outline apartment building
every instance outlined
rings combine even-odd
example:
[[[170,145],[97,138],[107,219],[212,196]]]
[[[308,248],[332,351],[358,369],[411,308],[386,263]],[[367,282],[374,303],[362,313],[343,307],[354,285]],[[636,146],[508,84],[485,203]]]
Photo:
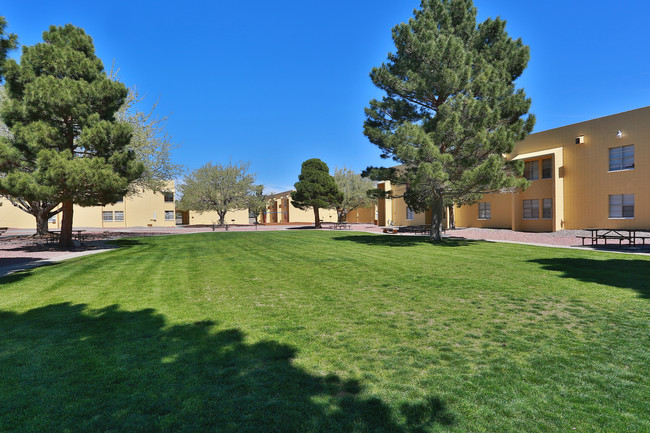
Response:
[[[176,222],[174,187],[171,183],[170,192],[162,193],[149,190],[141,191],[127,196],[115,203],[104,206],[83,207],[74,205],[73,223],[75,227],[104,228],[143,227],[147,226],[158,227],[174,227]],[[0,226],[15,228],[36,229],[35,217],[14,206],[9,200],[2,198],[0,209]],[[49,219],[49,229],[61,229],[62,212]]]
[[[455,208],[455,224],[459,227],[505,228],[522,231],[547,232],[569,229],[597,228],[650,229],[650,106],[532,134],[517,144],[512,154],[506,156],[510,160],[523,160],[525,165],[524,176],[531,182],[527,190],[511,193],[486,194],[477,204]],[[401,199],[379,200],[380,225],[386,225],[388,218],[381,219],[383,207],[385,216],[389,209],[394,225],[417,225],[431,220],[426,214],[414,215]],[[390,183],[384,182],[379,188],[391,189]]]

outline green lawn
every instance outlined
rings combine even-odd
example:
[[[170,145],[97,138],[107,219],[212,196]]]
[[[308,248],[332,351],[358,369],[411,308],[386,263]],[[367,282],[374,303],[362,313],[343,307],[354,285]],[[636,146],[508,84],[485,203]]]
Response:
[[[650,261],[648,257],[468,241],[429,245],[423,238],[293,230],[280,232],[215,233],[122,240],[120,249],[0,278],[0,431],[45,431],[394,432],[650,432]]]

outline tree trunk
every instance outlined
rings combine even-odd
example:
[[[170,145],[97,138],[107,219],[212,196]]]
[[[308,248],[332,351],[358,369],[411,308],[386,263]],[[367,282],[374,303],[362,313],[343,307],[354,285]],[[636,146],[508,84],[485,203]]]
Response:
[[[36,231],[37,235],[41,236],[45,236],[49,233],[48,218],[49,211],[41,208],[37,209],[35,213],[36,225]]]
[[[450,212],[449,213],[450,222],[449,220],[449,226],[451,229],[455,229],[455,214],[454,205],[453,205],[449,207]]]
[[[72,238],[73,218],[73,203],[70,199],[63,202],[62,206],[62,210],[63,214],[62,221],[59,244],[60,248],[70,248],[74,247],[74,242]]]
[[[314,206],[315,224],[315,228],[321,228],[321,224],[319,216],[319,208],[315,206]]]
[[[219,219],[219,225],[223,225],[224,224],[225,216],[226,212],[221,213],[223,212],[218,211]]]
[[[432,211],[431,224],[430,241],[434,242],[438,242],[442,241],[442,235],[441,237],[443,214],[444,208],[443,201],[441,196],[437,196],[434,202]]]

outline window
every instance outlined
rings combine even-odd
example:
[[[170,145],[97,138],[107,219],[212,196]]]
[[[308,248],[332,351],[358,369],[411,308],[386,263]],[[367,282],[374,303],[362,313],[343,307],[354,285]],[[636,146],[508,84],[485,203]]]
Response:
[[[478,219],[481,220],[487,220],[491,219],[491,203],[487,202],[479,202],[478,205]]]
[[[406,212],[406,219],[409,220],[413,220],[414,218],[414,211],[409,207],[407,207]]]
[[[102,221],[107,222],[112,222],[113,220],[113,211],[103,211],[102,214]]]
[[[524,175],[525,178],[529,180],[537,180],[539,177],[539,162],[540,161],[537,160],[533,161],[529,161],[525,162]]]
[[[609,218],[634,218],[634,194],[619,194],[617,195],[609,195]]]
[[[115,201],[117,202],[114,203],[122,203],[123,202],[123,198],[121,198]]]
[[[165,212],[165,221],[174,221],[175,219],[175,212],[172,210],[168,210],[166,211]]]
[[[164,202],[174,202],[174,193],[172,192],[164,192]]]
[[[114,214],[114,221],[118,222],[119,221],[124,221],[124,211],[115,211]]]
[[[542,159],[542,179],[548,179],[552,178],[552,158],[545,158],[547,159]]]
[[[547,219],[551,219],[553,214],[552,205],[552,199],[542,199],[543,203],[542,218]]]
[[[523,219],[535,219],[539,218],[539,202],[538,198],[533,200],[523,200]]]
[[[634,168],[634,145],[629,145],[627,146],[617,147],[609,149],[609,171],[630,170]]]
[[[53,216],[49,218],[48,221],[49,224],[56,224],[57,220],[56,221],[56,216]]]

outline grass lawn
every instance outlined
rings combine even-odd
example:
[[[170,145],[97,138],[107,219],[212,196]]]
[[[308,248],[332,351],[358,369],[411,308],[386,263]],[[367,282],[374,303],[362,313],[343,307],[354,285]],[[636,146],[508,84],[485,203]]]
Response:
[[[470,241],[448,241],[440,245],[427,244],[423,238],[292,230],[280,232],[214,233],[122,240],[120,249],[0,278],[0,431],[29,431],[410,432],[650,432],[650,261],[648,257]]]

